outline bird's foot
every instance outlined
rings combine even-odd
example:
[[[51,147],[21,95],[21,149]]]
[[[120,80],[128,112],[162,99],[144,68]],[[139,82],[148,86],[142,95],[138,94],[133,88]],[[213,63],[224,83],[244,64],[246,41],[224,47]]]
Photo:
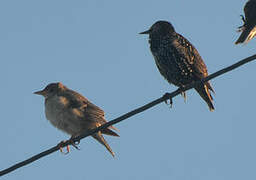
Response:
[[[240,15],[240,16],[242,20],[244,24],[245,22],[245,17],[242,15]]]
[[[185,104],[186,102],[186,96],[187,98],[186,93],[184,89],[185,86],[181,86],[183,87],[180,87],[181,91],[181,95],[184,99]]]
[[[181,95],[184,99],[185,104],[186,102],[186,97],[187,99],[186,93],[187,92],[183,91],[182,90]]]
[[[245,27],[245,25],[240,26],[238,27],[237,32],[241,32],[244,31]]]
[[[76,145],[79,145],[80,141],[80,140],[76,142],[73,141],[74,136],[72,136],[69,140],[72,146],[74,147],[78,150],[80,150],[78,146]]]
[[[68,151],[64,152],[63,150],[63,147],[66,145],[64,144],[68,142],[66,141],[61,141],[58,145],[61,153],[65,154],[65,155],[69,153],[70,151],[70,146],[68,145],[66,146],[66,150]],[[78,146],[77,145],[81,142],[79,141],[75,142],[71,139],[74,137],[72,137],[67,141],[70,141],[71,145],[77,149],[78,150],[80,150]]]
[[[165,93],[163,96],[163,98],[166,100],[164,100],[167,105],[171,105],[170,106],[171,109],[173,104],[172,97],[171,98],[170,93]],[[169,104],[168,102],[169,99]]]
[[[246,25],[246,21],[244,16],[242,15],[240,15],[242,20],[244,24],[241,26],[239,26],[237,32],[245,31],[244,30]]]
[[[58,145],[59,148],[61,153],[66,155],[67,154],[70,152],[70,148],[68,144],[67,147],[67,149],[66,147],[67,151],[68,152],[64,152],[63,149],[64,145],[65,147],[65,143],[68,141],[61,141]]]

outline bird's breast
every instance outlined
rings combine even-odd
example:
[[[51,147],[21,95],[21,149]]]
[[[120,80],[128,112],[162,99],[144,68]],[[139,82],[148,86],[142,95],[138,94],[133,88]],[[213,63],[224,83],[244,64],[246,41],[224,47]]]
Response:
[[[83,129],[83,127],[81,124],[83,121],[82,113],[78,110],[80,109],[72,108],[71,107],[70,108],[68,99],[64,97],[55,96],[45,101],[45,111],[46,117],[51,123],[53,125],[59,129],[71,135],[76,135],[80,133]]]
[[[67,101],[65,98],[61,97],[62,98],[55,96],[50,98],[45,101],[45,110],[46,118],[51,121],[54,125],[58,122],[64,112],[66,111]]]
[[[180,44],[170,38],[168,39],[166,38],[161,40],[159,43],[153,44],[153,42],[152,41],[152,45],[157,46],[157,48],[152,48],[151,51],[154,57],[157,67],[160,72],[168,82],[178,86],[189,83],[191,81],[192,71],[191,66],[184,57],[187,57],[183,54],[181,52],[178,48],[180,48]]]

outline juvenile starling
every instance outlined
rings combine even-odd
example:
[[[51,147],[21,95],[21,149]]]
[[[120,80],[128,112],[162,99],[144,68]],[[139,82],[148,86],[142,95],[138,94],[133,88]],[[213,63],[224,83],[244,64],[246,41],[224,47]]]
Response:
[[[157,67],[161,74],[168,82],[177,86],[182,87],[195,81],[199,81],[203,78],[208,76],[207,68],[201,57],[195,47],[186,39],[181,35],[175,32],[174,28],[169,22],[165,21],[159,21],[153,24],[149,30],[139,33],[142,34],[149,34],[149,38],[150,48],[155,60]],[[214,92],[209,82],[204,83],[206,84],[201,84],[195,87],[196,90],[208,105],[211,112],[215,109],[212,103],[213,98],[212,97],[209,90]],[[185,92],[184,95],[185,98]]]
[[[236,42],[234,43],[237,44],[242,43],[246,43],[250,41],[256,34],[256,0],[250,0],[245,4],[244,9],[244,11],[245,17],[241,15],[242,17],[243,22],[244,22],[243,26],[239,27],[238,31],[241,32],[242,32],[240,36]]]
[[[45,110],[46,118],[51,122],[53,126],[71,135],[71,138],[76,137],[88,131],[104,124],[107,122],[104,117],[104,111],[102,110],[80,94],[66,87],[61,83],[52,83],[48,85],[43,90],[35,92],[35,94],[41,95],[45,97]],[[109,152],[114,156],[114,153],[104,138],[102,134],[105,134],[115,136],[119,135],[111,130],[112,129],[116,130],[112,125],[108,128],[100,131],[92,135],[99,142],[106,147]]]

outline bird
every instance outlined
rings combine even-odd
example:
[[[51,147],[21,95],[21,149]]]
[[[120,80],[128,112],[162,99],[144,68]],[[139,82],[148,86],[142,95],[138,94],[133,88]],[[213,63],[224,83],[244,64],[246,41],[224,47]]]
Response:
[[[104,115],[104,111],[97,106],[92,103],[86,98],[80,94],[68,88],[60,82],[48,84],[44,89],[40,91],[34,92],[34,94],[41,95],[45,98],[45,112],[46,118],[50,121],[52,125],[70,135],[71,135],[71,139],[89,131],[102,125],[106,123]],[[98,132],[93,134],[92,137],[96,139],[100,143],[106,147],[106,148],[111,154],[114,158],[114,153],[104,138],[102,134],[114,136],[120,136],[115,132],[111,130],[118,130],[114,127],[109,125],[109,127]],[[76,147],[74,143],[72,145]],[[67,150],[69,151],[69,147]]]
[[[169,83],[182,88],[182,87],[196,81],[199,81],[208,76],[207,68],[203,60],[200,55],[196,49],[188,40],[178,33],[175,30],[172,24],[167,21],[161,20],[156,22],[146,31],[139,33],[142,34],[149,34],[149,39],[150,49],[152,53],[157,67],[161,74]],[[213,99],[210,91],[214,92],[214,91],[209,81],[205,83],[201,83],[194,88],[208,105],[211,112],[214,110],[213,102],[212,104]],[[186,100],[186,95],[184,91],[183,95]]]
[[[248,43],[256,34],[256,0],[248,0],[244,7],[244,11],[245,17],[242,15],[241,14],[242,20],[244,24],[238,28],[238,32],[242,32],[238,39],[235,43],[235,44],[244,43]]]

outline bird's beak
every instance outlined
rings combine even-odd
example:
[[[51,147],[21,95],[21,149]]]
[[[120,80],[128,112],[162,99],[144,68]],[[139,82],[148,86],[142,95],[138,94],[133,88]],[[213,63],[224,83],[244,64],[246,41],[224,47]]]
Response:
[[[42,90],[40,91],[34,92],[34,94],[45,96],[46,95],[46,91]]]
[[[150,34],[151,30],[150,28],[149,30],[139,33],[140,34]]]

